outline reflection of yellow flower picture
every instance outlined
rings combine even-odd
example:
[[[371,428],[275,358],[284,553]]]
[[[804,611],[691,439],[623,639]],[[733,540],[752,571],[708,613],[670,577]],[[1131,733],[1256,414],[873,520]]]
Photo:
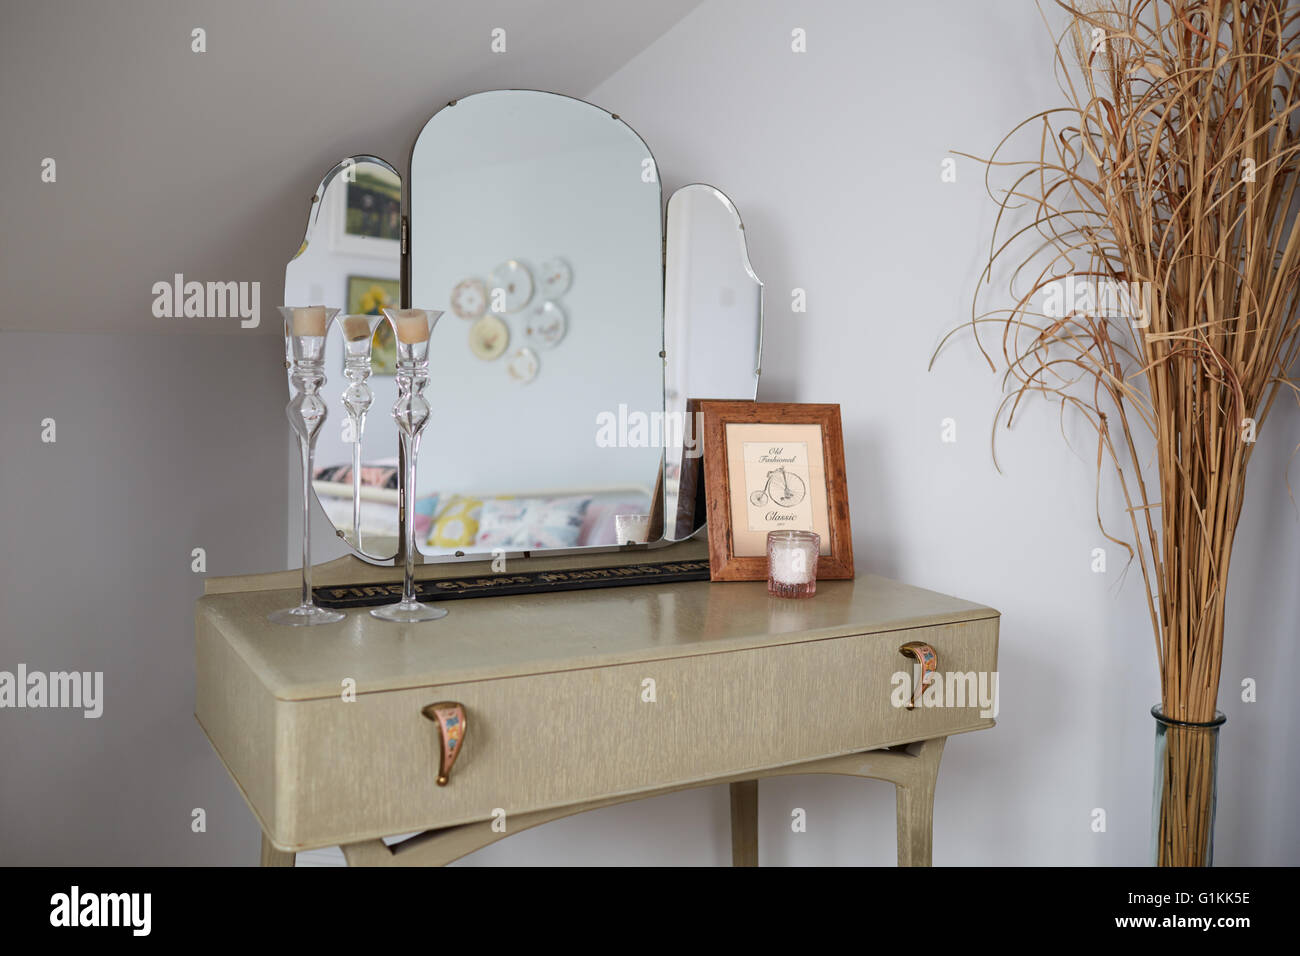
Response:
[[[384,307],[397,307],[400,301],[400,280],[355,276],[349,276],[347,288],[347,312],[353,314],[380,315]],[[395,375],[396,345],[390,324],[385,320],[377,326],[372,343],[372,373],[378,375]]]

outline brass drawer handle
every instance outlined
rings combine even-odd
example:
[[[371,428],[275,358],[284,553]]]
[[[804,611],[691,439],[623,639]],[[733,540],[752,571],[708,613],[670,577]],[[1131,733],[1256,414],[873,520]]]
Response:
[[[912,698],[908,701],[906,709],[915,709],[916,703],[925,689],[932,683],[938,666],[938,654],[929,644],[918,641],[904,643],[899,649],[900,654],[906,658],[915,660],[921,667],[921,679],[913,689]]]
[[[444,787],[448,782],[452,767],[462,749],[467,731],[467,722],[465,710],[462,704],[452,701],[442,701],[425,706],[421,711],[422,715],[434,723],[438,727],[440,746],[439,751],[440,763],[437,784]]]

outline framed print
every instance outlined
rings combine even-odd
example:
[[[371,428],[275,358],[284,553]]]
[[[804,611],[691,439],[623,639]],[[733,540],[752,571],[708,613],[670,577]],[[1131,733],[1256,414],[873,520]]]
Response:
[[[840,409],[838,405],[705,400],[698,403],[703,417],[704,477],[712,580],[764,580],[767,576],[766,538],[772,530],[807,530],[819,533],[821,542],[817,579],[846,579],[854,576]]]

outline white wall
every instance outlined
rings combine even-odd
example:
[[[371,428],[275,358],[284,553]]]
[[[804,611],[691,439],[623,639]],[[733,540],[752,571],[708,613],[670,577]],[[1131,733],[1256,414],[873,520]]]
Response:
[[[276,340],[258,335],[208,336],[0,331],[0,669],[103,672],[103,714],[86,720],[78,710],[0,710],[0,865],[232,865],[257,861],[258,831],[252,816],[193,717],[194,606],[208,576],[274,571],[284,567],[285,438],[283,352],[265,348]],[[206,832],[190,830],[195,807],[206,812]],[[42,442],[42,422],[54,418],[56,442]],[[195,568],[195,548],[203,549],[204,567]]]
[[[636,5],[636,17],[581,4],[373,5],[359,21],[348,2],[204,6],[210,51],[199,59],[187,49],[194,12],[173,3],[6,5],[0,25],[0,88],[40,89],[40,95],[0,98],[0,123],[17,145],[0,156],[0,187],[10,219],[30,229],[0,257],[6,297],[0,308],[0,650],[9,664],[106,670],[105,718],[29,711],[0,720],[0,751],[8,761],[0,794],[0,861],[8,863],[236,863],[256,860],[257,826],[192,719],[192,606],[202,581],[189,571],[189,548],[207,542],[210,574],[269,570],[281,563],[287,435],[283,375],[273,338],[188,322],[159,327],[149,314],[149,284],[180,270],[201,279],[263,279],[264,309],[276,304],[283,265],[301,234],[305,201],[325,170],[344,155],[368,149],[395,162],[437,104],[472,89],[519,86],[571,91],[620,112],[649,142],[671,187],[694,180],[717,182],[738,203],[770,304],[763,398],[843,403],[859,567],[998,606],[1003,611],[1002,714],[997,729],[951,741],[939,782],[935,856],[937,863],[1143,862],[1148,839],[1154,663],[1135,576],[1089,574],[1088,551],[1097,544],[1088,465],[1063,447],[1051,412],[1040,408],[1003,442],[1005,477],[991,470],[986,439],[998,386],[962,342],[928,375],[924,364],[940,333],[965,315],[993,212],[969,163],[954,185],[939,182],[939,160],[950,147],[986,151],[1011,124],[1052,101],[1047,42],[1032,2],[803,3],[709,2],[610,80],[590,88],[619,61],[689,4]],[[1300,432],[1294,409],[1282,407],[1256,458],[1233,578],[1222,706],[1229,713],[1220,772],[1219,863],[1297,863],[1295,703],[1282,681],[1296,666],[1298,529],[1283,474]],[[729,856],[726,789],[712,788],[597,811],[520,834],[469,857],[464,863],[719,863]],[[887,783],[791,777],[760,785],[763,863],[892,863],[893,796]],[[326,62],[350,56],[360,72],[329,95],[283,51],[306,43]],[[515,52],[500,58],[468,42],[506,16]],[[1260,679],[1260,703],[1243,706],[1231,690],[1247,675]],[[183,327],[222,336],[122,336],[124,328],[174,332]],[[40,157],[59,156],[59,185],[39,183]],[[59,443],[39,444],[39,421],[57,416]],[[938,422],[958,418],[958,444],[940,445]],[[809,313],[788,313],[792,287],[808,289]],[[809,53],[788,52],[792,27],[808,30]],[[788,832],[792,806],[808,810],[808,833]],[[1108,833],[1091,834],[1088,813],[1108,808]],[[208,833],[191,833],[190,811],[208,808]],[[393,41],[402,48],[385,57],[354,58]]]
[[[1016,122],[1056,102],[1049,35],[1030,2],[782,3],[771,0],[709,0],[589,96],[626,116],[652,146],[665,174],[665,192],[689,181],[713,182],[732,197],[744,218],[755,270],[766,284],[768,308],[761,399],[842,403],[858,568],[993,605],[1003,612],[1000,654],[1002,715],[995,730],[951,739],[944,758],[935,816],[935,861],[944,864],[1140,864],[1147,861],[1153,743],[1149,708],[1158,698],[1155,655],[1136,566],[1121,582],[1123,561],[1112,547],[1107,575],[1090,573],[1090,551],[1099,545],[1086,443],[1077,457],[1063,445],[1054,408],[1039,403],[1000,441],[1001,477],[990,462],[989,435],[1000,387],[965,338],[946,351],[931,374],[925,366],[941,334],[970,316],[970,298],[987,249],[994,211],[978,166],[962,159],[955,184],[940,182],[940,162],[952,148],[985,155]],[[1220,706],[1229,716],[1222,740],[1216,861],[1225,864],[1300,863],[1300,824],[1286,802],[1300,780],[1295,747],[1297,705],[1280,677],[1296,665],[1300,527],[1283,478],[1289,455],[1300,439],[1300,415],[1284,401],[1260,441],[1234,565]],[[805,776],[760,784],[761,853],[763,863],[889,863],[894,809],[888,786]],[[703,862],[721,855],[728,833],[722,824],[682,862]],[[679,797],[680,819],[709,813],[720,798],[713,792]],[[807,834],[791,834],[788,814],[797,805],[810,813]],[[1259,680],[1259,703],[1240,703],[1240,680]],[[940,443],[940,421],[957,419],[958,443]],[[793,288],[807,290],[807,314],[790,312]],[[791,30],[806,30],[807,53],[791,53]],[[1107,810],[1107,832],[1092,833],[1090,813]],[[613,809],[634,830],[638,807]]]
[[[368,151],[402,167],[421,123],[446,100],[486,87],[536,87],[580,95],[693,6],[695,0],[663,0],[635,16],[580,0],[483,0],[474,4],[371,0],[360,16],[353,0],[238,0],[210,3],[15,0],[0,5],[0,208],[5,209],[0,308],[0,669],[103,670],[104,715],[91,721],[70,710],[0,711],[0,865],[255,864],[259,833],[256,821],[193,719],[194,605],[205,575],[191,571],[191,548],[206,547],[208,575],[254,573],[286,567],[286,489],[298,480],[283,408],[287,399],[278,313],[285,264],[300,242],[310,196],[324,173],[345,156]],[[151,314],[152,284],[180,272],[194,280],[261,282],[262,325],[245,331],[235,319],[159,319]],[[509,53],[492,54],[489,31],[501,25],[510,33]],[[339,548],[318,508],[315,542]],[[191,52],[191,29],[207,30],[207,52]],[[57,419],[57,443],[39,440],[45,417]],[[191,830],[193,809],[207,810],[207,831]],[[57,181],[40,178],[45,157],[57,160]]]

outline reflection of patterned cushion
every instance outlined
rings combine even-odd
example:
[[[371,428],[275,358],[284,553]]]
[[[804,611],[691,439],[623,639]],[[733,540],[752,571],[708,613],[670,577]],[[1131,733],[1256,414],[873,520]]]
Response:
[[[578,543],[584,515],[592,499],[588,495],[557,498],[490,499],[482,506],[475,549],[522,549],[575,547]]]
[[[434,517],[427,544],[441,548],[464,548],[474,543],[479,530],[479,517],[484,504],[483,499],[458,495],[450,495]]]
[[[438,508],[439,497],[436,493],[416,499],[414,514],[414,524],[417,541],[424,540],[425,536],[431,533],[433,520]]]

